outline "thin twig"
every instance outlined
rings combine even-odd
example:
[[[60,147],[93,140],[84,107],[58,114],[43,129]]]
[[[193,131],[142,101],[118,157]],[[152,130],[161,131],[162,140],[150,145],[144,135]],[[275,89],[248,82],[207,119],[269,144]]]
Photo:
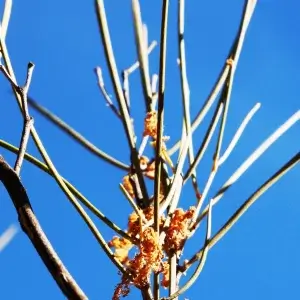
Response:
[[[152,98],[150,78],[149,71],[149,64],[147,50],[148,44],[147,46],[148,41],[145,34],[147,30],[143,30],[142,15],[141,17],[140,5],[138,0],[132,0],[132,5],[133,17],[135,33],[136,45],[140,67],[140,73],[142,81],[142,84],[145,101],[146,110],[150,112]]]
[[[135,135],[133,129],[132,123],[130,118],[123,93],[116,63],[113,50],[108,26],[107,21],[105,9],[103,0],[95,0],[95,4],[97,15],[98,22],[102,40],[102,44],[104,45],[104,49],[107,62],[109,70],[116,96],[119,105],[119,109],[121,113],[125,132],[131,149],[135,147]]]
[[[248,124],[254,115],[258,110],[260,107],[260,103],[257,103],[249,112],[242,122],[235,134],[226,150],[225,150],[223,155],[220,158],[218,162],[218,166],[222,165],[227,159],[233,150],[239,140],[245,129]]]
[[[175,168],[175,172],[173,176],[172,181],[169,188],[169,191],[164,201],[160,207],[159,208],[159,217],[162,215],[169,205],[171,205],[174,200],[174,195],[180,195],[182,189],[183,183],[183,176],[182,171],[187,154],[188,146],[188,137],[183,137],[184,141],[183,142],[183,148],[180,154]]]
[[[193,170],[197,167],[201,160],[207,148],[215,130],[222,113],[223,109],[223,103],[220,103],[216,110],[215,111],[214,115],[212,118],[207,131],[200,147],[191,166],[189,167],[184,176],[184,182],[186,182],[189,178],[193,172]]]
[[[41,155],[45,161],[50,170],[59,186],[74,207],[85,222],[104,251],[110,259],[117,267],[123,274],[127,274],[122,264],[114,257],[113,253],[100,233],[94,223],[71,192],[65,183],[62,179],[59,173],[52,162],[40,138],[33,125],[31,127],[31,133],[34,141]],[[16,80],[7,49],[5,41],[0,33],[0,43],[1,49],[5,64],[6,69],[13,83],[12,88],[14,93],[21,112],[23,112],[22,99],[18,93]],[[41,238],[41,236],[37,236],[37,239]],[[42,240],[37,242],[42,243]],[[50,257],[47,258],[51,259]]]
[[[227,64],[229,64],[230,68],[228,79],[225,83],[224,98],[224,109],[219,133],[218,140],[216,148],[214,155],[214,163],[213,168],[216,169],[218,168],[218,162],[220,154],[223,139],[227,118],[229,103],[230,101],[233,82],[236,68],[244,40],[246,32],[256,4],[256,0],[249,0],[245,3],[244,10],[241,25],[240,23],[239,34],[240,37],[238,41],[236,48],[231,57],[227,60]]]
[[[113,103],[111,99],[111,98],[106,90],[104,83],[102,72],[101,68],[100,67],[96,67],[95,70],[95,72],[97,76],[98,81],[98,85],[103,96],[107,103],[108,107],[110,107],[114,114],[119,118],[121,118],[121,115],[119,111]]]
[[[180,295],[182,294],[192,286],[198,278],[201,273],[206,262],[207,256],[210,248],[209,246],[211,234],[212,220],[212,206],[210,202],[209,206],[207,222],[207,228],[205,241],[201,257],[200,259],[201,259],[193,274],[190,279],[186,282],[184,286],[183,286],[176,292],[169,297],[161,299],[164,300],[171,300],[176,298]]]
[[[181,0],[177,3],[179,4],[178,13],[178,32],[179,54],[179,60],[180,72],[181,84],[182,98],[184,111],[184,115],[183,119],[186,132],[187,135],[190,136],[188,152],[189,156],[189,164],[192,164],[194,160],[194,155],[193,142],[191,128],[190,105],[190,92],[187,74],[186,66],[185,43],[184,37],[185,15],[185,0]],[[200,196],[199,189],[196,176],[196,169],[194,169],[192,175],[192,181],[193,187],[195,191],[196,197],[199,198]]]
[[[234,69],[231,63],[230,64],[231,68],[227,79],[221,95],[221,100],[224,105],[220,127],[215,151],[213,157],[213,170],[217,171],[218,167],[217,162],[219,159],[224,134],[225,130],[225,126],[226,124],[230,99],[233,82],[234,74]]]
[[[194,132],[201,123],[216,99],[226,80],[229,73],[231,67],[228,63],[228,59],[233,59],[236,65],[238,60],[242,47],[245,36],[246,31],[250,21],[255,5],[257,0],[249,0],[245,3],[243,15],[240,25],[240,28],[233,44],[217,80],[209,95],[201,109],[195,118],[192,123],[192,132]],[[170,156],[174,154],[180,147],[180,141],[178,141],[174,146],[170,148],[168,152]]]
[[[21,95],[22,104],[23,108],[23,115],[24,121],[22,133],[19,150],[16,161],[14,167],[14,169],[18,175],[19,175],[23,161],[27,146],[29,138],[30,132],[30,130],[33,124],[33,118],[30,117],[28,109],[28,102],[27,97],[30,84],[34,67],[34,64],[30,62],[28,66],[27,76],[25,84],[22,88],[18,87],[18,89]]]
[[[138,60],[128,68],[122,71],[123,85],[123,93],[129,110],[130,107],[130,100],[129,81],[129,77],[135,70],[139,68],[140,64]],[[151,53],[157,44],[156,40],[155,42],[154,40],[149,46],[147,52],[148,56]],[[153,102],[153,99],[152,100]]]
[[[62,120],[57,116],[39,104],[29,97],[28,99],[28,103],[31,107],[35,109],[44,116],[48,120],[58,127],[85,148],[93,154],[114,166],[124,170],[129,171],[130,167],[122,162],[119,161],[98,148],[92,143],[83,136],[69,125]]]
[[[184,121],[186,133],[189,137],[188,145],[189,161],[191,165],[194,159],[193,144],[191,130],[190,106],[190,92],[187,75],[186,64],[185,48],[184,33],[184,29],[185,19],[184,21],[185,0],[179,0],[178,19],[178,34],[179,52],[179,56],[180,64],[179,62],[180,69],[181,85],[182,97],[184,112]],[[196,176],[196,172],[194,169],[193,176]]]
[[[168,13],[169,4],[169,0],[164,0],[162,4],[161,21],[160,44],[159,78],[158,97],[157,126],[157,134],[156,147],[155,168],[154,191],[154,229],[157,234],[157,238],[159,238],[159,200],[161,185],[161,175],[163,166],[162,155],[163,137],[164,115],[164,106],[165,88],[166,66],[167,35]],[[155,272],[154,277],[153,292],[154,296],[154,300],[158,300],[160,292],[159,283],[159,274]]]
[[[200,201],[199,201],[196,209],[195,214],[198,215],[201,209],[203,204],[212,184],[214,178],[220,165],[220,162],[216,162],[213,167],[209,176],[209,178],[203,190]],[[233,139],[228,148],[225,152],[226,155],[222,162],[223,163],[230,153],[234,147],[243,131],[250,119],[258,108],[259,108],[259,105],[256,105],[248,114],[242,123]]]
[[[133,63],[130,67],[124,70],[123,72],[126,72],[127,75],[131,75],[132,73],[140,67],[140,63],[138,59],[137,61]],[[157,41],[152,41],[147,50],[147,54],[149,55],[154,49],[157,45]]]
[[[221,239],[232,227],[245,213],[256,201],[262,195],[283,176],[300,162],[300,154],[299,152],[291,158],[287,163],[274,174],[255,191],[240,207],[229,219],[222,227],[210,240],[208,246],[210,250],[215,244],[221,240]],[[202,248],[189,260],[180,268],[180,273],[184,273],[193,263],[201,258],[203,254],[204,249]],[[213,198],[211,203],[213,206]]]
[[[212,199],[212,205],[215,205],[222,197],[227,190],[242,176],[245,172],[264,152],[278,139],[289,129],[297,122],[300,120],[300,110],[294,114],[283,124],[276,130],[258,147],[251,154],[241,165],[230,177],[220,189]],[[196,228],[199,223],[207,213],[208,209],[207,206],[199,217],[195,214],[193,220],[191,227]]]
[[[9,81],[14,88],[20,96],[23,109],[23,126],[20,143],[20,150],[18,153],[14,168],[17,174],[19,175],[23,161],[24,155],[26,151],[27,145],[29,138],[30,130],[33,124],[33,120],[30,116],[28,111],[27,96],[29,87],[31,82],[32,74],[34,68],[34,64],[30,63],[29,62],[26,80],[24,87],[19,87],[15,81],[3,65],[0,65],[0,69],[1,71]]]
[[[225,66],[221,72],[221,73],[213,89],[204,104],[200,111],[194,120],[193,120],[191,128],[192,129],[192,133],[196,130],[201,123],[204,118],[215,101],[226,79],[228,75],[229,70],[229,66]],[[174,154],[180,147],[181,143],[181,141],[177,141],[168,151],[168,152],[170,156]]]
[[[67,180],[63,176],[62,179],[69,189],[78,200],[84,205],[96,216],[108,226],[118,234],[126,239],[130,240],[132,243],[137,244],[138,242],[137,240],[130,236],[125,232],[121,229],[113,222],[107,217],[97,208],[82,194]],[[51,176],[53,175],[47,165],[43,163],[36,158],[27,153],[26,152],[24,158],[28,161],[36,166],[40,169],[45,172]],[[19,148],[16,147],[0,139],[0,146],[16,154],[19,152]]]
[[[122,183],[119,184],[121,190],[130,204],[141,220],[145,223],[147,222],[147,221],[143,212],[136,204],[134,200],[130,195]]]
[[[221,97],[219,104],[211,121],[211,123],[205,137],[201,146],[199,150],[196,155],[196,160],[195,158],[194,164],[191,165],[190,170],[187,171],[187,175],[191,174],[191,170],[197,166],[197,165],[200,161],[207,147],[212,136],[219,119],[223,111],[224,106],[222,98]],[[210,173],[208,179],[202,192],[201,197],[196,201],[198,202],[194,214],[194,216],[199,214],[207,194],[212,184],[218,169],[215,167],[215,163],[214,163]],[[218,147],[218,143],[217,146],[215,147]],[[224,112],[223,115],[224,117]],[[185,177],[188,178],[187,176]]]
[[[140,167],[140,164],[138,154],[136,147],[135,135],[131,118],[130,117],[126,101],[123,93],[116,63],[113,50],[108,26],[107,21],[105,9],[103,0],[95,0],[95,5],[99,27],[104,48],[105,55],[113,85],[116,97],[118,101],[120,113],[121,113],[123,126],[125,131],[130,149],[131,155],[131,161],[134,167],[138,177],[139,185],[142,191],[143,199],[138,199],[141,205],[148,206],[150,202],[145,183]]]
[[[5,0],[4,9],[1,24],[1,35],[3,40],[5,40],[9,23],[10,17],[11,16],[12,0]],[[1,60],[1,56],[0,54],[0,58]]]
[[[157,88],[158,78],[157,74],[154,74],[152,77],[151,89],[152,93],[152,97],[151,108],[150,106],[151,111],[154,111],[157,103],[158,97]],[[147,144],[149,139],[149,135],[145,135],[147,136],[144,136],[140,145],[139,150],[139,156],[142,156],[143,153]]]

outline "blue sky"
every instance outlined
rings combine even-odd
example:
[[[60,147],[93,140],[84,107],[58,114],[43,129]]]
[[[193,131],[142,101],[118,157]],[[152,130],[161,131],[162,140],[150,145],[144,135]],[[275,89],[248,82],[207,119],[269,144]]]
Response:
[[[106,106],[98,90],[93,68],[98,65],[104,68],[104,77],[108,89],[112,93],[97,25],[93,1],[14,1],[11,19],[6,41],[19,84],[24,81],[28,60],[36,63],[29,95],[54,112],[105,151],[125,162],[129,161],[127,144],[120,123]],[[265,194],[224,238],[209,253],[207,263],[199,280],[185,295],[189,299],[240,299],[299,299],[298,279],[300,275],[299,242],[300,187],[299,183],[300,170],[298,166]],[[230,175],[257,146],[300,107],[298,88],[300,84],[299,0],[259,0],[249,29],[235,79],[225,138],[226,145],[244,117],[257,101],[263,105],[246,130],[238,145],[216,178],[210,197],[225,182]],[[90,299],[110,299],[115,285],[119,282],[119,277],[87,228],[51,177],[25,162],[21,174],[35,212],[50,240],[64,262]],[[215,81],[236,32],[244,1],[186,1],[186,32],[187,64],[191,95],[191,112],[195,116]],[[117,187],[124,174],[87,152],[33,111],[37,130],[58,170],[98,207],[121,226],[125,227],[127,215],[132,211]],[[64,299],[24,233],[19,233],[13,241],[0,255],[0,294],[3,299]],[[213,228],[214,233],[257,187],[300,149],[299,122],[252,166],[214,209]],[[177,1],[171,1],[170,13],[166,91],[166,134],[171,136],[170,145],[177,140],[181,126],[181,96],[176,61],[178,54],[176,27]],[[129,67],[136,57],[131,16],[131,1],[107,0],[105,4],[119,70]],[[18,108],[5,79],[0,75],[1,106],[6,115],[0,119],[0,138],[18,145],[22,123]],[[161,1],[142,1],[143,20],[148,24],[150,41],[159,38]],[[141,134],[144,109],[139,76],[137,71],[131,78],[131,99],[137,132]],[[2,185],[0,191],[0,233],[17,220],[13,206]],[[212,147],[198,169],[200,184],[204,185],[211,163]],[[186,252],[187,257],[202,246],[202,239],[198,237],[191,241]],[[199,146],[211,113],[195,136],[195,148]],[[185,207],[193,204],[191,190],[187,188],[181,201]],[[151,72],[157,72],[158,52],[157,48],[151,55]],[[106,239],[111,238],[112,232],[96,220]],[[15,157],[1,148],[0,152],[12,165]],[[29,152],[39,157],[32,141],[30,141]],[[139,299],[134,292],[129,299]]]

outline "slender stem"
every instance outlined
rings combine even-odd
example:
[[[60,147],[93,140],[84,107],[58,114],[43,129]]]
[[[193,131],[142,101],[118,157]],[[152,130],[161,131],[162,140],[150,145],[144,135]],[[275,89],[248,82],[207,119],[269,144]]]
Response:
[[[28,142],[30,133],[30,130],[33,124],[33,119],[30,117],[28,109],[28,103],[27,98],[29,87],[31,82],[34,65],[33,63],[29,63],[28,68],[26,80],[25,84],[23,88],[16,88],[20,91],[23,109],[23,118],[24,120],[22,133],[19,150],[15,164],[14,169],[19,176]]]
[[[127,108],[125,99],[123,94],[120,80],[112,46],[109,30],[107,22],[106,14],[103,0],[95,0],[95,4],[98,20],[102,41],[109,70],[116,96],[120,107],[119,107],[122,117],[124,128],[128,141],[130,148],[135,148],[135,135],[133,129],[131,120]]]
[[[191,165],[194,160],[194,155],[193,142],[191,128],[190,105],[190,91],[188,81],[186,66],[185,44],[184,37],[184,33],[185,17],[184,19],[185,11],[185,0],[179,0],[178,5],[179,3],[178,14],[178,31],[179,53],[179,63],[180,69],[181,87],[183,104],[184,112],[184,123],[186,134],[190,136],[188,152],[189,156],[189,164]],[[196,169],[194,169],[192,175],[192,182],[195,192],[197,198],[201,197],[200,196],[196,175]]]
[[[226,61],[230,66],[230,70],[228,79],[225,84],[226,85],[224,97],[224,110],[220,130],[216,150],[214,156],[214,169],[218,169],[218,162],[224,134],[227,117],[229,104],[230,100],[233,82],[236,68],[242,47],[245,36],[250,20],[255,8],[256,0],[249,0],[245,3],[244,10],[241,25],[240,23],[239,34],[240,38],[239,39],[235,51],[231,57]]]
[[[226,60],[224,63],[223,67],[217,80],[209,95],[201,109],[195,118],[192,123],[192,132],[194,132],[201,123],[204,118],[215,101],[228,75],[229,71],[231,67],[228,63],[228,59],[233,59],[236,65],[242,48],[247,28],[251,19],[257,0],[248,0],[245,4],[242,18],[239,30],[235,39],[232,45]],[[174,146],[170,148],[168,152],[170,156],[176,152],[180,147],[180,140]]]
[[[154,228],[157,234],[157,238],[159,238],[159,199],[161,180],[161,176],[163,164],[162,157],[162,144],[164,117],[164,106],[165,88],[166,66],[167,35],[168,13],[169,4],[169,0],[164,0],[162,4],[161,26],[160,39],[160,50],[159,73],[158,102],[158,112],[157,135],[156,147],[155,170],[154,193]],[[159,273],[154,274],[154,286],[153,288],[154,300],[158,300],[160,292],[159,289]]]
[[[184,286],[183,286],[176,292],[169,297],[165,298],[162,299],[165,300],[171,300],[176,298],[190,288],[196,281],[200,275],[206,262],[207,257],[210,247],[209,249],[209,244],[211,235],[212,219],[212,206],[210,202],[209,207],[207,222],[207,226],[206,237],[202,253],[201,254],[201,258],[199,263],[190,279],[186,282]]]
[[[26,81],[24,87],[19,87],[14,79],[9,73],[3,65],[0,65],[0,69],[1,71],[9,81],[13,87],[20,97],[21,104],[23,108],[22,112],[23,114],[23,126],[20,143],[20,150],[18,153],[14,168],[17,174],[19,175],[23,161],[24,155],[25,154],[29,138],[30,130],[33,124],[33,120],[30,116],[28,111],[27,98],[28,90],[31,82],[32,74],[34,68],[34,64],[30,63],[29,62],[28,67]]]
[[[118,234],[126,239],[130,240],[132,243],[136,244],[139,242],[136,240],[121,229],[113,222],[108,218],[98,209],[68,181],[62,177],[62,179],[74,196],[78,198],[80,202],[84,205],[96,216],[108,226]],[[28,161],[36,166],[40,169],[48,174],[53,177],[53,175],[47,165],[27,153],[26,152],[24,158]],[[0,140],[0,146],[16,154],[18,153],[19,150],[20,149],[2,140]]]
[[[204,118],[215,101],[227,77],[229,72],[229,66],[225,65],[216,83],[207,99],[202,107],[200,111],[193,121],[192,123],[191,130],[192,128],[192,133],[196,130],[201,123]],[[170,156],[174,154],[180,147],[181,141],[177,141],[168,151],[168,152]]]
[[[169,296],[175,294],[178,289],[177,278],[177,257],[176,253],[171,253],[173,254],[170,254],[168,259],[169,261]],[[176,297],[172,298],[175,299],[179,299]]]
[[[135,62],[129,67],[122,72],[126,72],[129,76],[130,75],[136,70],[140,67],[140,63],[138,59],[136,62]],[[149,55],[154,49],[157,45],[157,41],[152,41],[147,50],[147,54],[149,57]]]
[[[123,93],[126,100],[126,103],[129,111],[130,105],[129,84],[129,77],[135,70],[139,68],[140,64],[139,61],[137,61],[128,68],[122,71],[123,83]],[[157,42],[156,41],[152,41],[148,48],[147,54],[149,55],[153,50],[157,44]]]
[[[143,197],[142,199],[137,199],[142,203],[139,205],[148,206],[149,204],[149,199],[145,183],[144,178],[141,171],[140,166],[138,154],[136,147],[135,135],[131,118],[130,117],[126,100],[123,93],[121,84],[115,59],[109,32],[104,4],[103,0],[95,0],[95,4],[97,15],[98,22],[105,54],[109,70],[116,96],[118,101],[120,113],[121,113],[124,130],[126,134],[131,153],[131,161],[135,168],[138,177],[139,185],[141,189]]]
[[[92,143],[66,123],[57,116],[36,102],[32,98],[28,98],[28,104],[33,108],[39,112],[51,122],[58,127],[75,140],[81,145],[89,151],[98,157],[111,164],[112,165],[124,170],[129,171],[130,167],[122,162],[119,161],[98,148]]]
[[[147,40],[143,31],[143,26],[140,5],[138,0],[132,0],[133,19],[135,32],[136,46],[138,55],[138,59],[141,67],[140,69],[140,73],[142,81],[143,90],[145,101],[146,110],[150,112],[152,98],[150,78],[149,71],[149,65],[147,49]]]
[[[175,168],[175,172],[170,185],[168,194],[159,209],[159,215],[160,217],[171,203],[171,206],[175,198],[174,197],[175,194],[180,195],[182,189],[183,179],[182,168],[183,170],[184,163],[186,159],[188,147],[188,138],[184,137],[184,134],[183,137],[184,142],[182,143],[183,147],[183,148],[179,156],[178,161]]]
[[[225,128],[225,127],[227,119],[229,105],[232,87],[234,75],[234,69],[232,65],[229,73],[228,78],[225,83],[225,86],[223,92],[221,96],[221,100],[224,104],[224,106],[220,128],[218,138],[214,155],[213,169],[217,171],[218,166],[217,163],[219,159]]]
[[[3,40],[5,40],[9,23],[11,14],[12,4],[12,0],[5,0],[4,9],[1,24],[0,29],[1,27],[1,35]],[[2,55],[2,54],[0,50],[0,60]]]
[[[226,191],[242,176],[245,172],[264,152],[278,139],[289,129],[297,122],[300,120],[300,110],[294,114],[283,124],[275,131],[258,147],[251,154],[241,165],[230,177],[220,189],[212,199],[212,206],[218,203]],[[195,228],[201,221],[207,213],[208,209],[207,206],[199,217],[195,213],[191,227]]]
[[[139,61],[136,61],[135,63],[128,68],[126,70],[122,71],[123,83],[123,93],[126,100],[127,105],[128,109],[130,108],[130,104],[129,87],[129,77],[135,70],[139,68],[140,64]],[[153,41],[148,48],[148,50],[147,54],[149,55],[153,50],[156,47],[157,43],[156,41]],[[151,95],[152,96],[152,100],[150,101],[153,101],[153,96]],[[142,70],[141,71],[142,73]]]
[[[150,109],[153,111],[154,111],[157,103],[157,86],[158,78],[157,74],[154,74],[152,77],[151,92],[152,90],[152,100]],[[148,134],[147,136],[144,136],[140,145],[139,150],[139,155],[140,157],[143,153],[148,142],[149,138]]]
[[[108,106],[118,118],[121,118],[121,115],[119,111],[113,103],[110,96],[109,95],[105,87],[103,78],[102,71],[100,67],[96,67],[98,68],[95,68],[95,72],[97,76],[98,81],[98,85],[103,96],[106,101]]]
[[[225,150],[223,155],[220,158],[218,162],[218,166],[222,165],[227,159],[233,150],[239,140],[245,129],[248,124],[254,115],[258,110],[260,107],[260,103],[257,103],[249,112],[242,122],[235,134],[226,150]]]
[[[186,66],[185,46],[184,35],[184,25],[185,23],[184,18],[185,0],[179,0],[178,19],[178,39],[179,47],[180,71],[181,85],[182,97],[184,112],[184,121],[186,133],[189,138],[188,144],[189,144],[188,148],[189,158],[190,164],[192,164],[194,159],[193,146],[191,129],[190,106],[190,92],[187,75]],[[196,176],[196,172],[194,169],[193,175]]]
[[[122,183],[119,184],[121,190],[132,207],[137,214],[144,223],[148,222],[147,221],[143,212],[136,204],[134,201],[134,200],[127,191]]]
[[[220,103],[215,111],[214,115],[212,118],[208,129],[200,147],[196,154],[195,159],[190,167],[189,167],[184,176],[184,182],[186,182],[192,174],[194,169],[197,168],[197,167],[201,160],[207,148],[215,130],[222,113],[223,109],[223,103]]]
[[[54,178],[61,189],[75,208],[87,225],[102,248],[106,254],[110,259],[117,267],[123,274],[128,274],[127,273],[122,264],[115,258],[113,253],[109,247],[101,234],[94,223],[71,192],[61,177],[59,173],[52,162],[38,134],[33,124],[30,129],[34,141],[41,155],[52,173]],[[20,108],[21,112],[23,112],[22,100],[16,88],[17,84],[6,46],[7,45],[0,34],[0,44],[6,68],[10,77],[14,84],[12,84],[13,91],[16,97],[17,102]],[[41,236],[36,237],[41,239]]]
[[[223,131],[224,133],[225,122],[227,115],[228,105],[230,92],[228,91],[231,89],[232,81],[232,70],[229,74],[229,77],[226,83],[226,87],[224,87],[219,103],[219,107],[217,107],[214,118],[216,115],[216,120],[220,119],[217,112],[222,110],[223,114],[222,115],[222,120],[220,128],[219,135],[214,156],[213,166],[206,184],[202,193],[201,197],[198,201],[194,215],[194,218],[198,215],[201,210],[203,204],[210,188],[216,175],[218,170],[218,166],[217,162],[222,141]],[[199,153],[200,155],[201,151],[201,149],[197,154]],[[212,127],[214,127],[213,124]]]
[[[256,201],[260,197],[273,185],[283,176],[300,162],[300,152],[299,152],[291,158],[287,163],[274,174],[255,191],[240,207],[229,219],[222,227],[210,240],[208,246],[210,250],[215,244],[221,240],[221,239],[232,227],[245,213]],[[186,272],[191,265],[202,257],[204,249],[202,248],[189,260],[185,264],[184,266],[180,268],[180,273]]]

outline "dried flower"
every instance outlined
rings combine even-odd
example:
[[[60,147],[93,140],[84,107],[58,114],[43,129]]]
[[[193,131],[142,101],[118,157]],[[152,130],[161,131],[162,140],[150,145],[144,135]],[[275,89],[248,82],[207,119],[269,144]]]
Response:
[[[157,133],[157,112],[155,111],[151,111],[147,113],[144,122],[144,131],[143,136],[150,136],[156,139]]]
[[[148,285],[150,278],[152,272],[161,272],[161,262],[163,258],[163,252],[161,247],[158,242],[158,238],[156,233],[153,228],[150,227],[145,229],[142,233],[140,247],[140,251],[132,260],[128,262],[128,265],[134,273],[133,279],[132,280],[134,285],[139,288],[142,288]]]
[[[129,260],[128,255],[129,250],[133,247],[133,245],[129,240],[115,236],[108,244],[110,248],[115,248],[115,252],[114,255],[121,263],[125,263]]]
[[[164,261],[162,265],[162,274],[163,276],[161,281],[161,285],[166,288],[170,287],[169,286],[170,278],[169,268],[170,268],[168,261]]]
[[[121,296],[124,297],[125,297],[129,294],[130,290],[129,285],[130,287],[130,282],[128,278],[123,277],[121,283],[118,284],[115,289],[114,294],[112,298],[112,300],[119,300]]]
[[[132,275],[129,281],[122,278],[122,282],[118,285],[116,287],[113,300],[117,300],[122,296],[126,296],[129,291],[129,285],[132,284],[139,288],[144,288],[149,284],[151,272],[163,272],[163,263],[164,255],[162,247],[159,243],[159,239],[157,234],[152,227],[148,227],[142,231],[140,220],[138,214],[134,212],[129,216],[128,223],[128,234],[132,236],[140,235],[140,242],[137,254],[130,260],[128,257],[128,252],[133,245],[130,242],[123,238],[114,237],[109,245],[116,248],[115,255],[125,265]],[[144,215],[147,221],[153,219],[154,215],[154,210],[153,205],[143,210]],[[160,223],[161,227],[164,223],[165,219],[161,216]],[[166,279],[167,275],[164,275]]]
[[[130,180],[130,179],[129,175],[127,175],[123,177],[123,185],[125,189],[132,198],[136,197],[135,196],[134,189]]]
[[[165,230],[166,234],[164,246],[164,249],[167,253],[180,250],[182,247],[183,243],[188,236],[189,232],[189,229],[188,229],[190,221],[194,213],[195,209],[195,207],[190,207],[190,209],[186,211],[180,208],[176,209],[172,215],[169,227]]]

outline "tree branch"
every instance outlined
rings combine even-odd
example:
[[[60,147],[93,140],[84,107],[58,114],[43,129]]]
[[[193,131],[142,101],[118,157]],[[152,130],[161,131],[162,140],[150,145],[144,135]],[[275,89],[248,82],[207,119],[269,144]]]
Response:
[[[68,299],[88,299],[66,268],[60,259],[47,238],[40,225],[33,211],[27,193],[16,172],[7,164],[2,156],[0,156],[0,180],[4,185],[16,209],[21,227],[31,241],[49,271],[61,290]]]

